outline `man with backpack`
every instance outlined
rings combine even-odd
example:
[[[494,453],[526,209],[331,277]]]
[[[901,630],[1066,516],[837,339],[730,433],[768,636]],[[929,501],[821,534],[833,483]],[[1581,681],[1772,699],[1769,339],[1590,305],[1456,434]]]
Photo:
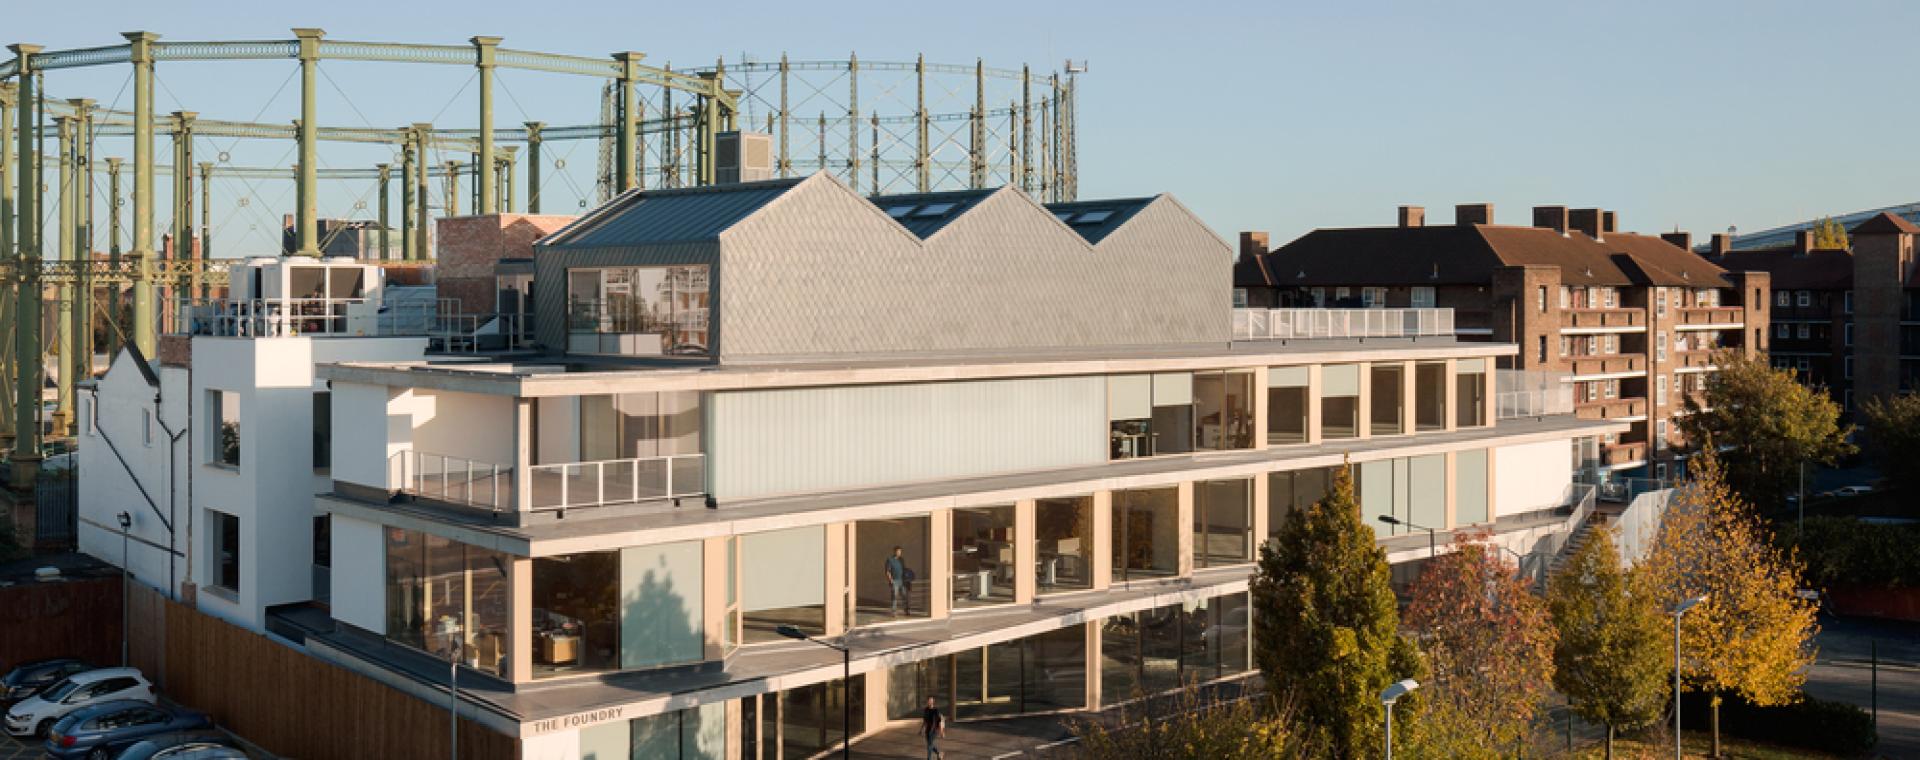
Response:
[[[899,617],[904,609],[906,615],[911,616],[910,585],[914,578],[912,570],[905,565],[903,547],[895,546],[890,557],[886,561],[885,567],[892,595],[891,613],[895,617]]]

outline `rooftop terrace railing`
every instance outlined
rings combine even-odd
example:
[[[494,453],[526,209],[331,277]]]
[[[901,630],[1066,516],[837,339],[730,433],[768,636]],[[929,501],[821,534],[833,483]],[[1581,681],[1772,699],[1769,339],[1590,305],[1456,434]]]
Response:
[[[366,298],[293,298],[239,299],[191,298],[178,300],[162,330],[167,334],[224,337],[282,337],[300,335],[345,336],[381,336],[428,335],[447,308],[447,300],[383,302]]]
[[[1454,311],[1450,308],[1341,309],[1303,308],[1278,309],[1235,308],[1233,312],[1234,340],[1276,340],[1309,339],[1427,337],[1454,336]]]
[[[389,457],[389,485],[404,494],[496,513],[511,510],[514,491],[512,470],[509,466],[423,451],[408,450],[397,452]]]
[[[1566,373],[1520,370],[1496,370],[1496,419],[1512,419],[1553,415],[1573,414],[1575,410],[1572,385],[1566,381]]]
[[[704,495],[706,489],[704,454],[690,454],[658,457],[620,459],[530,466],[529,472],[533,510],[552,510]]]

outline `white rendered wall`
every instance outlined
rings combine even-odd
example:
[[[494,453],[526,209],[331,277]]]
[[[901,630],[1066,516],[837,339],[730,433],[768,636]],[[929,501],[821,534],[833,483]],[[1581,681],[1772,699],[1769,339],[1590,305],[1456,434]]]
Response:
[[[404,443],[410,439],[411,419],[407,417],[389,414],[389,406],[397,393],[387,386],[334,381],[331,393],[332,435],[331,476],[334,480],[375,488],[388,488],[388,458],[407,447]]]
[[[331,613],[334,618],[384,636],[386,591],[385,586],[385,553],[383,527],[377,524],[335,514],[331,519],[332,562],[331,575]]]
[[[1566,441],[1549,441],[1538,443],[1499,447],[1493,453],[1492,509],[1495,517],[1527,512],[1559,506],[1565,498],[1567,488],[1572,481],[1570,444]]]
[[[1099,376],[789,389],[714,393],[709,396],[711,426],[706,442],[712,491],[720,500],[1098,463],[1107,461],[1106,378]]]
[[[134,578],[160,590],[175,588],[187,577],[187,473],[189,464],[184,436],[177,444],[176,471],[169,477],[169,442],[163,423],[179,429],[185,424],[187,373],[179,368],[155,367],[163,387],[150,387],[127,354],[116,356],[107,373],[95,381],[95,390],[76,393],[79,417],[78,550],[120,567],[123,553]],[[116,519],[122,511],[131,517],[130,540],[123,541]],[[152,419],[152,442],[147,444],[144,429]]]

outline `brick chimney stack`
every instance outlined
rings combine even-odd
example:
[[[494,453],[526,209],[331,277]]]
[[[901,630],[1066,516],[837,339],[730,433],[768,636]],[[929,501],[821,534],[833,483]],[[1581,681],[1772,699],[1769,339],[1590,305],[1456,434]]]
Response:
[[[1568,231],[1568,209],[1564,206],[1550,205],[1548,206],[1534,206],[1533,211],[1533,227],[1551,229],[1563,235]]]
[[[1716,257],[1724,256],[1731,252],[1731,239],[1725,234],[1717,233],[1711,236],[1710,243],[1710,254]]]
[[[1602,230],[1606,233],[1612,233],[1617,232],[1617,214],[1613,211],[1609,210],[1602,213]]]
[[[1602,214],[1600,209],[1594,208],[1570,209],[1569,216],[1570,227],[1596,240],[1600,240],[1604,238]]]
[[[1402,228],[1424,227],[1424,207],[1415,205],[1403,205],[1398,207],[1398,226]]]
[[[1677,231],[1675,232],[1663,233],[1660,235],[1661,239],[1677,247],[1688,251],[1692,250],[1690,233]]]
[[[1269,234],[1264,231],[1242,231],[1239,237],[1239,255],[1242,260],[1251,260],[1255,257],[1262,256],[1269,252]]]
[[[1795,239],[1794,246],[1796,255],[1804,255],[1808,254],[1814,250],[1814,237],[1811,230],[1800,230],[1795,233]]]
[[[1456,225],[1460,226],[1477,225],[1487,225],[1493,223],[1493,203],[1479,203],[1477,204],[1462,204],[1456,205]]]

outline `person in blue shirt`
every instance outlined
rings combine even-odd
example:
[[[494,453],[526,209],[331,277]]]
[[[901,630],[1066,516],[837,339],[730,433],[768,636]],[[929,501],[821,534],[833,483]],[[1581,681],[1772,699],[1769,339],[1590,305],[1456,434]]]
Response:
[[[902,546],[894,546],[885,566],[892,595],[891,604],[891,612],[894,617],[900,616],[903,610],[911,617],[910,586],[913,576],[904,561]]]

